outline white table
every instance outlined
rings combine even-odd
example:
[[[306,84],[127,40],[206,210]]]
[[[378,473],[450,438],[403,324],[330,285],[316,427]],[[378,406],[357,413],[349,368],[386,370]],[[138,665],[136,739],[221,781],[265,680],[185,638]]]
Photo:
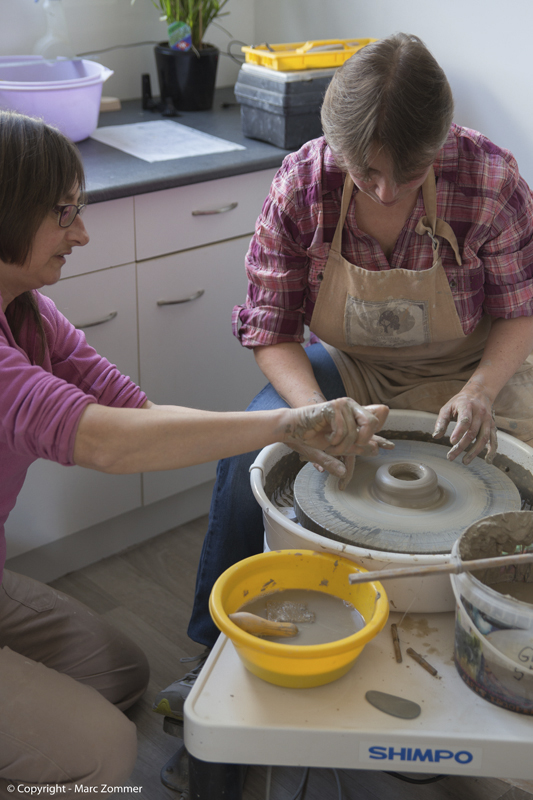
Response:
[[[401,621],[402,614],[392,614],[382,633],[367,645],[347,675],[325,686],[308,689],[290,689],[271,685],[247,672],[227,637],[220,636],[185,704],[185,744],[190,756],[195,785],[190,800],[215,800],[212,787],[208,798],[209,771],[228,763],[307,766],[529,779],[533,778],[533,717],[498,708],[476,694],[460,679],[454,664],[454,613],[407,615],[399,629],[403,660],[400,665],[395,660],[389,623]],[[365,701],[365,693],[372,688],[418,702],[423,711],[417,719],[405,720],[383,713]],[[435,678],[405,653],[410,646],[439,671]],[[219,796],[240,798],[240,785],[235,772],[229,773],[231,788]],[[226,773],[219,771],[214,782],[219,786]]]

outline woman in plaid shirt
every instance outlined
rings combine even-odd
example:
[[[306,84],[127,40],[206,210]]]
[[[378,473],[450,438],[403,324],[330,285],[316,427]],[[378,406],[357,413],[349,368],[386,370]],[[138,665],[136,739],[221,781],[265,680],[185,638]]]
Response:
[[[448,459],[461,456],[465,465],[485,449],[489,462],[497,449],[496,427],[533,444],[533,367],[525,362],[533,346],[533,208],[531,191],[520,175],[514,157],[477,132],[452,124],[453,98],[442,69],[417,37],[399,34],[364,47],[334,74],[321,110],[325,136],[310,142],[284,160],[262,209],[246,259],[249,286],[246,302],[233,310],[234,333],[253,354],[270,383],[250,406],[251,410],[285,404],[298,406],[347,393],[361,403],[385,403],[393,408],[427,411],[437,415],[434,438],[441,438],[451,421],[456,419]],[[248,469],[256,453],[220,462],[206,539],[198,574],[195,604],[188,635],[210,647],[218,634],[208,615],[207,602],[214,579],[233,562],[263,550],[262,514],[250,491]],[[167,690],[177,712],[195,673]],[[311,345],[303,347],[306,325],[311,333]]]

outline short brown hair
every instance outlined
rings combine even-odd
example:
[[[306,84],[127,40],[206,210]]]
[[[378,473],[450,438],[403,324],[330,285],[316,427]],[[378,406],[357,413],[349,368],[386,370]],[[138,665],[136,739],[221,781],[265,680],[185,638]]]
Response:
[[[31,252],[32,242],[39,227],[48,213],[77,186],[84,189],[84,171],[80,155],[74,144],[56,129],[39,120],[13,112],[0,111],[0,259],[10,264],[23,264]]]
[[[83,191],[85,181],[82,161],[76,146],[58,130],[45,124],[42,120],[28,117],[14,112],[0,111],[0,259],[6,263],[22,265],[30,255],[34,238],[38,229],[48,213],[77,186]],[[28,354],[34,363],[42,363],[46,349],[46,340],[42,321],[36,298],[32,292],[28,291],[12,300],[6,308],[6,318],[16,341],[20,344],[20,332],[28,319],[32,319],[38,333],[35,351]]]
[[[369,162],[376,147],[385,150],[394,164],[394,177],[398,184],[407,183],[420,170],[429,166],[446,139],[453,118],[453,99],[450,87],[444,72],[424,44],[417,36],[399,33],[364,47],[337,70],[327,90],[322,108],[322,124],[325,137],[339,167],[347,171],[354,169],[367,173]]]

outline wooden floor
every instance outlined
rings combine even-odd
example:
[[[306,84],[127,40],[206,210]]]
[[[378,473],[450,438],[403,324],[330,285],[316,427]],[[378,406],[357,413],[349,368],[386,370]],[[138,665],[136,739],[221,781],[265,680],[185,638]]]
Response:
[[[160,769],[176,751],[179,740],[163,732],[161,716],[151,711],[152,700],[159,690],[187,671],[187,666],[179,663],[181,657],[197,655],[203,648],[187,639],[186,630],[192,604],[197,565],[208,518],[203,517],[159,536],[141,545],[57,580],[51,585],[78,598],[136,640],[145,650],[151,664],[151,680],[147,694],[128,714],[138,727],[139,756],[129,784],[142,787],[141,800],[179,800],[180,795],[165,787],[160,780]],[[533,781],[512,783],[494,779],[448,777],[436,783],[416,786],[380,772],[339,770],[343,800],[504,800],[533,800]],[[299,785],[303,772],[301,768],[274,767],[271,776],[270,800],[290,800]],[[325,769],[311,769],[307,783],[306,800],[336,800],[338,793],[334,771]],[[265,797],[266,767],[250,767],[247,772],[244,793],[244,800],[261,800]]]

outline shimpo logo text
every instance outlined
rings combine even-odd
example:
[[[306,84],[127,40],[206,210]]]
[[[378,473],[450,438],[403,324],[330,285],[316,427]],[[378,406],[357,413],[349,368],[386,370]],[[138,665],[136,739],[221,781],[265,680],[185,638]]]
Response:
[[[481,749],[477,748],[468,749],[429,748],[425,746],[373,745],[360,743],[360,761],[367,763],[373,763],[386,761],[398,764],[400,763],[407,764],[439,765],[443,768],[454,765],[454,773],[457,768],[462,766],[471,768],[479,766],[481,762]]]

